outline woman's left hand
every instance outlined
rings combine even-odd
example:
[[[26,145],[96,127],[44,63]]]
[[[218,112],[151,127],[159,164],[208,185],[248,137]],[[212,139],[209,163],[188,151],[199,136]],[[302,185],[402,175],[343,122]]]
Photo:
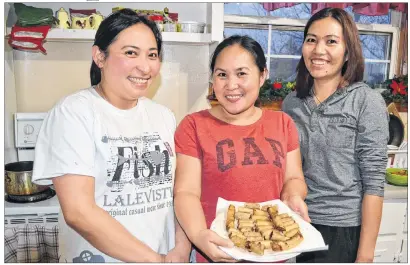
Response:
[[[311,221],[310,217],[308,215],[308,208],[306,204],[302,198],[300,196],[296,195],[295,196],[291,196],[289,197],[284,201],[283,202],[291,209],[298,214],[306,221],[310,223]]]
[[[165,258],[165,263],[187,263],[189,262],[191,247],[185,246],[182,244],[177,244],[173,249],[169,251]]]

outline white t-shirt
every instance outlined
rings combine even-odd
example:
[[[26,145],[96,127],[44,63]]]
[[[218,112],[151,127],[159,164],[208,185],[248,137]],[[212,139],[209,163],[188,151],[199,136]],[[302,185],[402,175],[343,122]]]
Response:
[[[95,198],[97,205],[106,211],[137,238],[152,248],[157,253],[165,254],[175,246],[175,235],[173,201],[173,189],[176,160],[174,147],[175,117],[169,109],[146,98],[140,98],[134,108],[127,110],[118,109],[100,97],[93,87],[75,93],[62,99],[48,114],[43,123],[37,140],[33,173],[33,181],[38,184],[52,184],[51,178],[67,174],[74,174],[95,177]],[[60,210],[59,221],[59,248],[60,262],[117,262],[119,261],[104,254],[95,248],[66,224]]]

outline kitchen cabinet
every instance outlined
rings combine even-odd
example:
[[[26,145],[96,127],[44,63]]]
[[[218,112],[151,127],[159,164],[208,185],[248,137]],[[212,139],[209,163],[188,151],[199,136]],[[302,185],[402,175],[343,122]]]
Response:
[[[375,251],[374,262],[403,262],[404,256],[407,261],[407,245],[406,248],[406,253],[403,253],[403,249],[402,246],[408,242],[404,243],[404,239],[407,239],[407,228],[405,228],[407,207],[407,199],[393,199],[385,198],[385,201],[383,205],[383,210],[381,223],[378,238],[376,244]],[[407,187],[402,188],[407,190]]]
[[[32,3],[24,3],[24,4],[40,8],[51,8],[55,12],[61,7],[69,12],[69,8],[76,9],[90,9],[94,8],[105,17],[109,15],[114,7],[120,6],[135,9],[163,10],[167,6],[170,11],[179,15],[178,21],[193,21],[206,23],[205,33],[162,32],[162,36],[165,43],[189,44],[200,44],[205,45],[223,40],[223,3],[133,3],[123,3],[121,4],[115,3]],[[91,29],[65,29],[53,28],[49,30],[46,41],[93,41],[96,31]],[[6,35],[11,33],[11,27],[17,19],[14,13],[14,9],[11,5],[9,15],[7,19],[7,24]]]

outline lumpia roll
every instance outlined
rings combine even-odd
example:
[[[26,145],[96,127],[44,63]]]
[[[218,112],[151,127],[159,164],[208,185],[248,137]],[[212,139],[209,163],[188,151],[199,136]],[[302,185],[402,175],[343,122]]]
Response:
[[[238,206],[238,212],[243,212],[252,214],[253,213],[253,209],[248,208],[240,206],[239,208]]]
[[[243,205],[247,208],[254,209],[260,209],[260,205],[257,203],[245,203],[245,205]]]

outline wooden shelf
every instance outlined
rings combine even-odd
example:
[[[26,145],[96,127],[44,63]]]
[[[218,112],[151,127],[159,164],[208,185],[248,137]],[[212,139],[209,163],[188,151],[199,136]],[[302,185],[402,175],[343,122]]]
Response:
[[[47,41],[93,41],[97,30],[87,29],[65,29],[53,28],[48,32],[46,40]],[[207,33],[196,33],[174,32],[162,32],[162,36],[163,42],[167,43],[171,43],[180,44],[178,43],[197,45],[206,45],[212,43],[211,34]],[[7,28],[7,38],[11,32],[11,28]]]

